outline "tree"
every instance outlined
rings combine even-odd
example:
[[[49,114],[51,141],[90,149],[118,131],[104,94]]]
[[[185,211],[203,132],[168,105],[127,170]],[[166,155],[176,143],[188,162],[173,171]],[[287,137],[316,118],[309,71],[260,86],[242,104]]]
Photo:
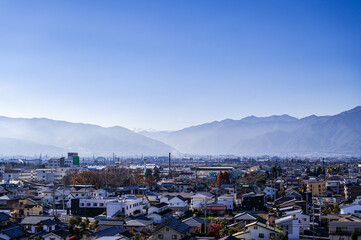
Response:
[[[213,237],[218,238],[220,234],[220,231],[222,228],[220,224],[212,224],[210,225],[209,226],[209,236]]]
[[[265,178],[261,177],[262,178],[258,178],[255,183],[256,183],[256,185],[260,186],[265,185],[267,181],[266,180]]]
[[[351,240],[357,240],[358,237],[355,231],[354,230],[351,234]]]
[[[152,174],[153,174],[151,169],[147,168],[145,172],[145,178],[149,177],[147,176],[152,176]]]
[[[153,170],[153,175],[156,179],[157,180],[161,179],[160,178],[160,171],[156,166]]]
[[[335,214],[339,214],[340,212],[340,208],[338,204],[336,203],[335,202],[333,208],[332,213]]]
[[[284,232],[286,233],[281,233],[280,236],[280,240],[288,240],[288,232]]]
[[[228,235],[232,235],[237,232],[232,228],[228,230]]]
[[[81,217],[76,216],[78,217],[73,217],[69,218],[68,223],[70,226],[78,226],[81,222],[81,220],[82,222]]]
[[[83,221],[84,222],[80,222],[79,226],[83,229],[87,229],[85,228],[87,227],[85,222]]]
[[[265,174],[264,174],[266,179],[269,179],[270,177],[270,175],[268,171],[266,171]]]
[[[200,233],[202,233],[202,234],[206,232],[205,230],[205,226],[206,227],[204,222],[202,222],[200,228],[201,226]]]

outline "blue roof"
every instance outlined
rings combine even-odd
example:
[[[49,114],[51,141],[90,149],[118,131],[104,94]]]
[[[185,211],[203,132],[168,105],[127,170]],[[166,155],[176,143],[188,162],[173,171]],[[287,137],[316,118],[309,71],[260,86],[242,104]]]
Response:
[[[12,239],[14,238],[18,238],[24,236],[26,236],[28,233],[20,227],[15,227],[13,228],[7,229],[5,230],[1,230],[2,233],[12,238]]]
[[[41,221],[41,223],[47,226],[51,226],[59,224],[59,222],[49,219]]]
[[[123,228],[117,227],[110,227],[108,228],[107,228],[103,230],[93,233],[92,236],[102,237],[109,236],[115,236],[117,234],[121,233],[125,231]]]
[[[9,215],[2,212],[0,214],[0,221],[5,221],[10,219],[10,216]]]
[[[167,222],[159,228],[157,229],[163,228],[161,227],[167,226],[182,234],[190,230],[192,228],[186,224],[175,218],[173,218]]]

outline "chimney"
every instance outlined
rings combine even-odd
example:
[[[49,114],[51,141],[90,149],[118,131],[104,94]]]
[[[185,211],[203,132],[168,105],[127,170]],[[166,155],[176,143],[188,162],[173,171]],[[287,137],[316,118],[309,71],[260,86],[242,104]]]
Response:
[[[171,179],[172,178],[171,173],[171,154],[169,151],[169,178]]]

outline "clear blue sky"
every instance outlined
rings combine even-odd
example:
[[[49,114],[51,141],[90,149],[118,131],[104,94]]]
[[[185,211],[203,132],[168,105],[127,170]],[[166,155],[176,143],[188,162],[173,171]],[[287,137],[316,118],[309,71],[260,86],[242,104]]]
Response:
[[[177,129],[196,124],[229,118],[238,119],[250,115],[263,116],[286,113],[298,117],[310,115],[330,115],[361,105],[361,1],[304,0],[280,1],[240,1],[60,1],[9,1],[0,1],[0,115],[14,117],[42,117],[110,126],[117,125],[133,128]]]

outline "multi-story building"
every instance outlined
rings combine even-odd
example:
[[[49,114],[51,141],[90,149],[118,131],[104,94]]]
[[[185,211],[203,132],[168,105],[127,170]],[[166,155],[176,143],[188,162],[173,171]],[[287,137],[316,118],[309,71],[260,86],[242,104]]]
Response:
[[[344,187],[345,199],[348,200],[354,200],[359,196],[361,196],[361,186],[353,183],[349,184],[346,184]]]
[[[65,158],[63,157],[61,158],[53,158],[49,159],[47,164],[48,166],[48,168],[57,168],[64,167],[65,165]]]
[[[352,232],[356,232],[356,234],[360,235],[361,233],[361,218],[357,216],[353,215],[349,215],[334,221],[329,222],[329,230],[330,240],[348,239],[352,239],[350,237]]]
[[[114,199],[100,198],[73,198],[75,199],[71,199],[71,213],[74,215],[85,216],[90,217],[94,217],[101,214],[106,211],[107,207],[107,204],[115,200]]]
[[[326,195],[326,183],[321,181],[311,181],[307,183],[307,191],[312,193],[313,196],[322,196]]]
[[[137,212],[142,213],[143,209],[143,199],[138,197],[134,195],[125,195],[120,198],[116,199],[114,199],[107,203],[106,209],[107,217],[110,218],[119,214],[122,214],[127,216],[136,214]]]
[[[31,199],[23,199],[25,200],[20,200],[12,206],[13,210],[11,213],[11,217],[16,220],[25,218],[25,216],[36,215],[42,215],[43,213],[43,207],[35,201]]]

